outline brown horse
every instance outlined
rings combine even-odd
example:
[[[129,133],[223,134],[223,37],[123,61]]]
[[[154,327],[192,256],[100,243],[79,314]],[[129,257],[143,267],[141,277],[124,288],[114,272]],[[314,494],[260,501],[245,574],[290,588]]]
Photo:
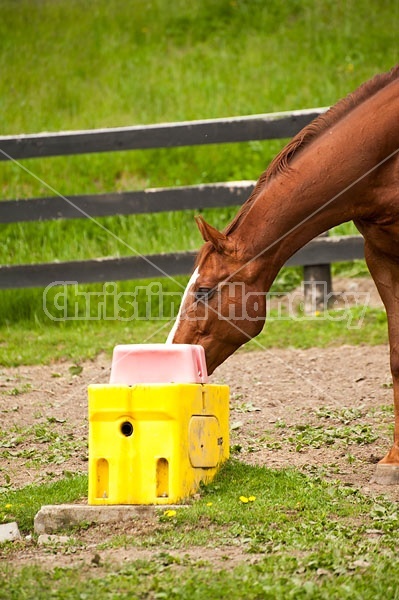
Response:
[[[274,160],[258,181],[252,194],[226,229],[221,233],[198,216],[197,223],[205,243],[198,255],[195,271],[187,287],[177,319],[167,342],[201,344],[205,350],[209,374],[238,348],[262,330],[266,314],[265,295],[282,266],[299,249],[316,236],[341,223],[353,220],[365,240],[365,255],[368,266],[386,308],[390,343],[390,361],[393,380],[395,412],[394,445],[377,467],[377,481],[399,483],[399,65],[386,74],[377,75],[303,129]]]

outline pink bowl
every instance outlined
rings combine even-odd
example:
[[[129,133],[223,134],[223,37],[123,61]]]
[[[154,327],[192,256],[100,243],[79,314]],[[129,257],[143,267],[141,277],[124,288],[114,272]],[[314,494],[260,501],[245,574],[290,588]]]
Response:
[[[117,345],[114,349],[111,369],[110,384],[116,384],[133,385],[139,383],[206,383],[208,379],[204,348],[200,345],[180,344],[132,344],[130,345]]]

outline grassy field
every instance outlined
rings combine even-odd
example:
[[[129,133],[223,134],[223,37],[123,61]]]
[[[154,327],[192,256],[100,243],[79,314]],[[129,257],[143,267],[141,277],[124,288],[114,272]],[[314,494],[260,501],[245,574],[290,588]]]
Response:
[[[58,360],[68,360],[75,364],[85,360],[92,359],[101,351],[107,353],[110,357],[114,346],[121,343],[163,343],[171,327],[170,321],[118,323],[114,321],[100,321],[59,322],[52,327],[38,322],[23,321],[0,327],[0,364],[4,366],[15,366],[23,364],[49,364]],[[244,346],[245,350],[259,350],[267,348],[281,348],[288,347],[301,348],[335,346],[366,343],[370,345],[387,343],[387,324],[385,312],[380,309],[364,309],[352,308],[343,316],[342,312],[330,311],[328,320],[322,315],[313,319],[280,320],[272,315],[262,333]],[[352,322],[352,327],[348,328],[348,322]]]
[[[177,0],[171,4],[161,0],[18,0],[0,1],[0,133],[4,135],[224,117],[330,105],[376,73],[390,69],[398,60],[397,29],[399,6],[395,0],[338,2],[306,0]],[[168,517],[160,512],[155,530],[129,539],[112,537],[111,546],[135,545],[153,550],[152,559],[127,563],[118,569],[106,564],[98,572],[57,567],[50,573],[33,565],[14,569],[13,553],[28,551],[35,541],[23,540],[19,546],[1,545],[0,599],[167,598],[319,598],[384,599],[399,598],[396,587],[398,514],[396,504],[383,499],[373,500],[339,483],[332,485],[294,471],[273,471],[232,461],[190,507]],[[0,164],[0,196],[5,199],[53,195],[52,188],[64,195],[257,178],[285,142],[273,141],[40,159]],[[196,249],[201,242],[190,210],[183,213],[101,218],[96,222],[75,220],[46,223],[1,225],[0,264],[14,264]],[[123,342],[163,341],[170,326],[167,321],[51,320],[44,310],[42,289],[0,291],[0,365],[40,364],[65,359],[77,363]],[[247,348],[386,342],[386,320],[382,310],[367,310],[362,329],[349,329],[345,320],[275,321]],[[77,501],[86,495],[87,478],[69,475],[50,485],[32,486],[19,490],[1,490],[0,521],[17,520],[24,535],[32,533],[33,516],[41,504]],[[239,545],[246,556],[257,555],[255,563],[215,568],[204,560],[187,558],[178,564],[171,550],[213,546],[216,539],[231,549]],[[237,209],[202,211],[211,224],[222,229]],[[287,290],[299,284],[300,269],[282,271],[274,289]],[[336,274],[364,275],[364,263],[333,266]],[[187,278],[162,281],[166,292],[180,292]],[[131,292],[149,282],[118,283],[117,292]],[[101,291],[102,286],[80,286],[78,291]],[[345,224],[336,231],[351,234],[353,226]],[[74,554],[74,541],[63,552]],[[240,496],[256,498],[250,502],[240,501]],[[351,309],[354,320],[359,317],[358,309]]]
[[[384,0],[375,11],[370,2],[349,0],[341,5],[329,0],[319,3],[312,1],[272,2],[216,0],[200,2],[177,1],[171,7],[161,0],[131,2],[94,0],[83,5],[76,0],[52,2],[41,0],[15,2],[4,0],[0,6],[0,67],[3,75],[0,82],[0,131],[5,134],[129,125],[239,115],[330,105],[378,71],[388,70],[398,59],[395,24],[399,14],[397,3]],[[167,186],[242,179],[256,179],[285,141],[274,141],[163,150],[154,150],[23,161],[23,170],[18,164],[1,163],[0,186],[2,199],[52,195],[47,185],[64,194],[139,189],[148,186]],[[201,239],[193,224],[193,212],[104,218],[94,222],[77,220],[49,223],[1,225],[0,264],[63,260],[199,248]],[[35,355],[42,356],[40,340],[62,336],[62,329],[43,314],[42,290],[1,291],[0,333],[6,355],[8,343],[17,345],[21,329],[37,340]],[[237,210],[231,209],[203,211],[206,218],[221,229]],[[100,348],[96,326],[86,329],[93,354]],[[104,328],[102,336],[123,337],[125,325]],[[154,331],[151,323],[146,334],[142,325],[132,328],[146,339]],[[118,291],[133,290],[138,282],[119,283]],[[177,290],[186,280],[166,282],[167,290]],[[73,328],[77,336],[82,323],[69,323],[66,339]],[[289,273],[283,274],[284,284],[297,282]],[[97,291],[99,286],[82,286],[82,290]],[[339,231],[352,232],[350,224]],[[131,341],[140,341],[133,332]]]
[[[232,460],[222,470],[214,482],[202,490],[199,498],[187,507],[170,511],[160,508],[156,521],[134,535],[114,535],[99,549],[98,573],[94,567],[56,567],[49,573],[31,565],[16,569],[11,567],[14,553],[24,547],[29,550],[29,541],[20,541],[20,548],[3,547],[4,552],[8,552],[9,564],[0,565],[0,598],[6,600],[24,598],[65,600],[78,598],[185,599],[213,600],[229,597],[233,599],[300,598],[327,599],[390,599],[399,598],[396,584],[398,515],[396,505],[382,498],[369,500],[354,489],[287,470],[275,471],[261,467],[251,467]],[[64,500],[79,499],[85,492],[85,482],[83,477],[69,477],[65,485],[55,484],[4,494],[1,512],[18,517],[23,532],[31,532],[34,513],[42,503],[52,503],[55,497]],[[153,551],[152,559],[141,558],[117,567],[100,558],[109,550],[130,547]],[[72,555],[80,550],[79,529],[63,531],[71,536],[67,547],[48,547],[55,559],[63,553]],[[207,560],[207,549],[222,548],[221,564],[216,567]],[[239,548],[245,559],[241,564],[228,563]],[[196,557],[187,553],[194,547],[198,549]]]

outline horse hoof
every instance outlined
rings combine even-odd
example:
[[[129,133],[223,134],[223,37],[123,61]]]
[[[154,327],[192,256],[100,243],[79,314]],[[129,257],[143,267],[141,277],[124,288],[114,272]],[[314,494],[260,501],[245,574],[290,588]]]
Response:
[[[377,464],[375,472],[373,477],[371,478],[370,483],[374,483],[380,485],[395,485],[399,484],[399,465],[383,464]]]

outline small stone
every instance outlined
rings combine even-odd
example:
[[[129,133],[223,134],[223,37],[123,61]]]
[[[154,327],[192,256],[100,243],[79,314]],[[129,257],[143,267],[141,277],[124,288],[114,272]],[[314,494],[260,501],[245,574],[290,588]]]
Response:
[[[360,559],[353,561],[353,567],[360,568],[366,568],[372,565],[371,564],[371,563],[365,560]]]
[[[37,542],[38,546],[55,545],[59,545],[68,543],[70,541],[70,537],[69,536],[45,534],[40,534]]]
[[[13,541],[22,539],[21,537],[18,526],[16,522],[9,522],[11,523],[1,524],[0,527],[0,543],[8,541]]]

